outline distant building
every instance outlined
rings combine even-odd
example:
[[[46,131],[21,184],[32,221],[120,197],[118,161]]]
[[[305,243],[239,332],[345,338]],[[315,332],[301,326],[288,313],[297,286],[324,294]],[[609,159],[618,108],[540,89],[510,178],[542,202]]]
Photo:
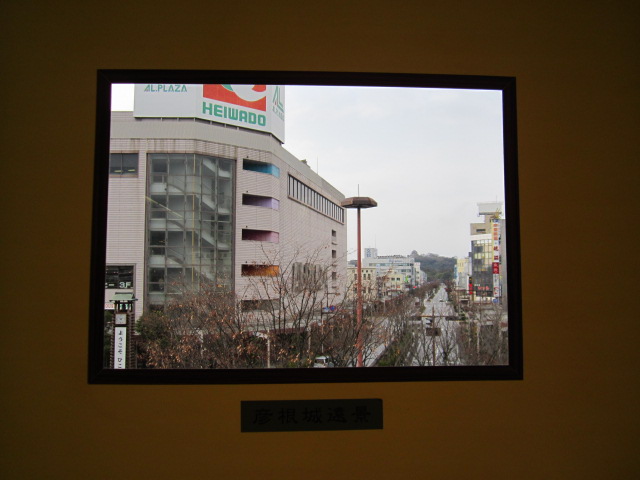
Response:
[[[377,256],[377,248],[365,248],[364,251],[364,258],[376,258]]]
[[[421,268],[421,263],[419,262],[414,262],[414,267],[415,275],[416,279],[415,286],[419,286],[426,283],[427,281],[427,274]]]
[[[364,302],[370,302],[378,300],[381,294],[380,285],[376,273],[376,269],[371,267],[364,267],[361,269],[362,279],[362,291]],[[357,294],[357,266],[351,265],[347,267],[347,298],[352,300],[356,298]]]
[[[386,275],[395,274],[400,275],[400,280],[406,290],[421,284],[421,280],[420,263],[415,261],[414,257],[397,255],[383,256],[376,255],[375,257],[367,257],[363,258],[363,267],[375,267],[378,277],[382,277]]]
[[[472,293],[476,300],[487,299],[498,299],[502,297],[502,287],[505,283],[505,250],[504,219],[502,219],[502,202],[488,202],[486,203],[478,203],[479,215],[484,217],[482,223],[472,223],[470,227],[471,243],[470,261],[471,267],[471,278],[469,282]]]
[[[420,270],[420,263],[410,256],[406,257],[398,255],[390,256],[378,256],[376,248],[365,248],[365,255],[362,266],[363,278],[363,295],[370,291],[377,299],[382,300],[419,286],[426,281],[426,274]],[[349,277],[355,284],[357,267],[356,262],[351,262],[348,267]]]
[[[386,297],[392,297],[401,293],[406,290],[406,285],[405,276],[397,272],[393,271],[390,271],[382,277],[381,281],[384,292]]]
[[[457,291],[462,292],[468,292],[469,278],[471,274],[471,263],[469,257],[464,257],[457,259],[454,271],[454,277],[455,287]]]

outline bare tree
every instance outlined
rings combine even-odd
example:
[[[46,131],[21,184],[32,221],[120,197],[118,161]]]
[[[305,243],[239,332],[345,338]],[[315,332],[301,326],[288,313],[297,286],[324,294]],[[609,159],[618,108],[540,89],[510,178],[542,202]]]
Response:
[[[256,269],[256,274],[246,275],[242,295],[242,314],[253,330],[260,332],[260,336],[267,339],[270,345],[269,365],[279,367],[306,367],[312,365],[314,358],[322,351],[322,342],[318,340],[325,332],[322,324],[335,316],[334,311],[338,310],[343,311],[344,295],[330,287],[329,282],[337,281],[335,270],[337,259],[328,260],[326,246],[309,251],[298,249],[285,257],[282,250],[271,250],[263,249],[263,264],[273,266],[269,269]],[[331,305],[335,307],[332,312],[323,312]]]
[[[447,307],[442,306],[440,307],[434,307],[431,312],[426,312],[418,326],[414,329],[413,334],[418,346],[415,353],[413,364],[420,366],[447,366],[459,364],[458,343],[458,323],[450,320]]]
[[[249,278],[243,293],[243,305],[254,309],[246,312],[255,328],[260,331],[261,336],[266,336],[272,346],[270,356],[270,364],[281,367],[309,367],[318,355],[330,356],[335,366],[342,367],[355,366],[357,356],[361,348],[365,365],[371,365],[380,351],[380,347],[385,340],[382,322],[382,314],[375,289],[369,289],[364,295],[364,306],[362,320],[359,327],[356,320],[355,303],[351,295],[346,295],[355,288],[336,274],[336,263],[345,259],[328,259],[325,250],[321,248],[308,252],[297,251],[286,261],[279,251],[263,251],[265,265],[279,265],[278,269],[271,270],[269,275],[257,275]],[[362,340],[361,347],[357,344],[359,336]],[[339,285],[339,289],[333,289],[333,284]]]
[[[337,366],[352,366],[357,352],[358,331],[351,307],[342,289],[333,289],[331,285],[340,280],[335,276],[335,262],[327,262],[325,252],[318,249],[307,253],[297,252],[287,260],[277,251],[273,253],[264,252],[264,261],[253,268],[248,268],[241,297],[205,282],[194,288],[191,284],[173,285],[172,290],[180,292],[160,311],[145,312],[138,323],[137,336],[140,354],[140,364],[153,368],[209,368],[310,367],[317,356],[323,354],[332,355]],[[365,341],[365,355],[374,349],[372,322],[367,319],[361,329]]]
[[[504,305],[496,303],[490,304],[474,304],[465,310],[465,320],[461,324],[458,334],[458,344],[461,361],[467,365],[503,365],[508,363],[508,325],[507,312]]]
[[[355,366],[355,361],[358,351],[357,337],[358,339],[358,330],[354,310],[345,305],[345,308],[340,311],[336,314],[329,317],[322,323],[320,335],[316,337],[320,343],[314,345],[317,353],[331,357],[336,367],[344,367]]]
[[[181,292],[160,311],[147,311],[139,320],[137,326],[137,341],[140,352],[139,362],[151,368],[244,368],[260,366],[260,357],[261,343],[249,335],[243,317],[237,314],[238,308],[235,296],[232,292],[218,288],[214,283],[202,281],[197,290],[183,287]]]
[[[419,308],[416,308],[413,298],[408,295],[401,295],[388,302],[386,309],[386,329],[387,347],[384,355],[378,364],[380,366],[408,366],[412,364],[413,359],[417,352],[418,346],[417,340],[414,333],[416,318],[418,318]]]
[[[309,251],[300,250],[283,255],[281,250],[263,251],[262,261],[243,269],[242,290],[239,295],[203,280],[196,288],[191,283],[173,287],[180,293],[160,311],[149,311],[142,316],[137,327],[140,364],[153,368],[282,368],[311,367],[318,356],[327,355],[337,367],[355,367],[358,354],[362,353],[365,365],[372,365],[382,356],[381,365],[403,366],[418,365],[450,365],[459,363],[458,352],[463,342],[469,347],[473,344],[460,333],[448,327],[444,314],[435,317],[427,328],[420,320],[423,296],[432,297],[438,285],[429,285],[398,296],[384,304],[379,301],[377,290],[370,290],[365,293],[363,315],[359,326],[356,320],[355,301],[344,293],[352,287],[336,276],[336,262],[344,259],[328,259],[326,247]],[[465,361],[471,359],[471,354],[487,357],[491,339],[487,336],[480,350],[478,338],[473,349],[466,351]],[[483,312],[485,325],[491,323],[487,312]],[[343,288],[334,289],[334,282]]]

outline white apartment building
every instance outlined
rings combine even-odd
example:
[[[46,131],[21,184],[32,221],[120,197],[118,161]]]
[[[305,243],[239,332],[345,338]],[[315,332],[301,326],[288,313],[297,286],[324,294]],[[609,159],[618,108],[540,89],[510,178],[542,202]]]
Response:
[[[418,286],[426,282],[426,274],[420,270],[420,263],[415,261],[413,257],[406,257],[398,255],[390,256],[378,256],[376,248],[365,248],[362,269],[363,296],[373,299],[384,300]],[[350,297],[354,297],[357,272],[357,265],[350,265],[347,270],[347,276],[352,287],[347,291]]]
[[[403,285],[403,289],[409,289],[422,284],[423,276],[420,267],[420,263],[415,261],[414,257],[397,255],[383,256],[378,256],[375,250],[375,256],[367,257],[363,258],[363,267],[372,267],[376,269],[377,277],[396,275],[400,278],[399,282]]]

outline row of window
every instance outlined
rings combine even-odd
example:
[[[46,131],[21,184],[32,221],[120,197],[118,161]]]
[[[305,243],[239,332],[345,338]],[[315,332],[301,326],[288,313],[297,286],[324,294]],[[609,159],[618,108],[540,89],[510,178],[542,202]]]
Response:
[[[175,176],[187,176],[210,177],[218,176],[229,178],[232,176],[233,161],[229,159],[218,158],[197,154],[151,154],[148,156],[152,159],[151,170],[153,174],[169,174]],[[110,153],[109,166],[109,173],[112,175],[137,175],[138,171],[138,153]]]
[[[288,181],[288,195],[300,202],[339,222],[344,223],[344,209],[328,199],[289,174]]]
[[[151,266],[148,270],[147,291],[151,296],[157,293],[178,293],[186,286],[196,285],[203,281],[210,282],[215,281],[218,286],[229,285],[231,276],[231,265],[224,266],[218,263],[216,266],[200,267],[196,266],[188,267],[169,267],[165,266],[155,267]]]
[[[151,173],[161,175],[169,175],[174,177],[187,176],[192,176],[208,178],[213,177],[231,178],[234,165],[233,160],[229,159],[199,154],[189,153],[152,153],[148,155],[151,160]]]

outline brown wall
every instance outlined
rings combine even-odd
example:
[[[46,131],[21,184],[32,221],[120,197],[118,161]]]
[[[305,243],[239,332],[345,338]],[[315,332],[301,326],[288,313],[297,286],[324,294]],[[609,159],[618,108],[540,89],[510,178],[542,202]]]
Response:
[[[1,470],[2,478],[631,478],[640,471],[638,396],[638,313],[634,281],[638,268],[638,240],[629,227],[637,222],[639,102],[638,8],[634,2],[536,1],[434,2],[419,1],[227,2],[198,1],[48,2],[7,0],[2,4],[0,39],[2,260],[1,409]],[[518,78],[525,364],[525,381],[334,385],[242,386],[95,386],[86,383],[88,288],[90,246],[95,77],[96,68],[298,69],[512,75]],[[384,431],[266,434],[240,434],[238,412],[241,399],[337,398],[382,397],[386,406]]]

